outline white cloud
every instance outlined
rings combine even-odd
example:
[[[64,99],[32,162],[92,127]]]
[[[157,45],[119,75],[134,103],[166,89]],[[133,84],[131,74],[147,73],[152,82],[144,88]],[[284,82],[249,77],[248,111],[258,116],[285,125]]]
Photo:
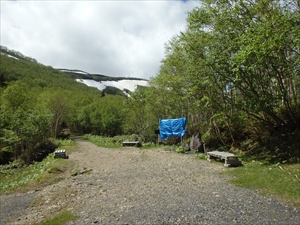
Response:
[[[186,12],[199,5],[198,1],[70,1],[1,1],[1,45],[20,52],[27,56],[33,57],[41,63],[57,68],[78,69],[92,73],[96,73],[114,76],[123,76],[145,78],[155,76],[158,71],[160,63],[164,56],[164,45],[171,37],[186,29]]]

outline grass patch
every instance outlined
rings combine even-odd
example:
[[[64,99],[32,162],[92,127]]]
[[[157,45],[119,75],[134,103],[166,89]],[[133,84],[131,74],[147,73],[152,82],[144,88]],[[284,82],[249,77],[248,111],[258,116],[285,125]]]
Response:
[[[32,185],[39,185],[45,186],[51,184],[57,183],[60,180],[64,179],[64,174],[69,170],[73,163],[72,161],[60,158],[56,159],[53,159],[53,160],[50,164],[47,170],[39,176],[34,180],[32,181]]]
[[[111,137],[98,136],[96,135],[87,134],[80,137],[83,139],[93,143],[99,147],[112,148],[119,148],[123,146],[122,142],[139,141],[141,144],[142,142],[142,140],[140,140],[139,136],[134,134],[130,135],[122,135]],[[156,145],[155,144],[150,142],[148,143],[143,143],[143,147],[148,148],[154,147]]]
[[[187,154],[186,150],[181,146],[178,147],[174,150],[178,153]]]
[[[156,148],[163,147],[163,145],[160,145],[153,142],[145,142],[147,143],[143,143],[141,148],[143,149],[147,149]]]
[[[69,211],[68,210],[64,210],[53,218],[41,223],[38,224],[40,225],[64,225],[71,221],[78,219],[78,216],[76,216]],[[37,224],[33,224],[36,225],[38,225]]]
[[[20,192],[25,192],[31,190],[35,190],[47,185],[56,183],[64,178],[64,173],[71,167],[73,162],[69,160],[63,159],[54,159],[54,153],[48,155],[42,162],[36,162],[28,166],[24,165],[21,161],[15,161],[8,165],[0,165],[0,194],[5,192],[9,193],[16,190]]]
[[[71,139],[60,139],[59,141],[58,139],[59,147],[68,146],[72,146],[76,145],[75,141]]]
[[[197,157],[198,159],[207,160],[208,159],[208,155],[204,153],[197,153]]]
[[[98,147],[113,148],[120,148],[123,146],[122,142],[139,141],[141,145],[141,146],[138,147],[141,149],[147,149],[159,147],[161,147],[164,145],[157,145],[156,143],[152,142],[148,142],[144,143],[140,138],[139,136],[135,134],[129,135],[122,135],[111,137],[98,136],[96,135],[87,134],[80,137],[81,138],[90,142],[98,146]]]
[[[83,139],[88,141],[98,146],[99,147],[111,148],[115,148],[122,147],[122,142],[124,141],[111,137],[106,137],[94,135],[88,134],[81,137],[83,138]]]
[[[240,187],[251,188],[260,190],[262,194],[269,195],[273,195],[285,200],[289,202],[294,206],[300,208],[300,164],[265,164],[261,162],[252,161],[250,162],[244,163],[244,166],[233,169],[228,170],[226,173],[234,177],[230,182]]]
[[[53,155],[54,154],[50,154],[48,157],[41,162],[34,163],[29,166],[22,165],[18,166],[14,166],[10,167],[9,165],[1,166],[0,169],[0,193],[7,191],[11,191],[26,185],[32,181],[39,178],[49,167],[51,163]]]

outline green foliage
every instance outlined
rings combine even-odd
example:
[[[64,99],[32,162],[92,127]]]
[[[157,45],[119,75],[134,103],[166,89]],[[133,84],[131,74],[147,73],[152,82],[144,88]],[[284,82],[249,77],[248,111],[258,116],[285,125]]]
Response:
[[[39,178],[49,167],[51,163],[53,156],[54,155],[49,155],[45,160],[41,162],[37,162],[26,167],[22,160],[16,161],[10,164],[0,166],[0,192],[8,191],[9,190],[13,190],[28,184],[28,183],[33,181],[34,180]]]
[[[25,56],[21,53],[17,51],[13,50],[9,50],[8,48],[4,46],[0,46],[1,53],[7,54],[20,60],[32,62],[37,63],[37,60],[34,59],[30,57],[26,56]]]
[[[139,88],[133,93],[132,93],[130,98],[128,98],[125,104],[125,117],[124,121],[123,128],[125,134],[138,134],[142,142],[155,142],[156,136],[153,131],[158,128],[158,118],[155,114],[154,107],[156,111],[155,105],[155,95],[157,96],[152,88]]]
[[[172,118],[187,117],[188,137],[196,131],[201,133],[207,148],[229,150],[233,142],[239,144],[239,150],[248,155],[263,156],[272,161],[277,159],[299,162],[300,81],[299,74],[300,56],[299,52],[300,36],[299,23],[300,17],[297,0],[284,1],[256,0],[251,1],[229,0],[220,1],[202,0],[199,6],[188,12],[186,31],[174,36],[165,46],[165,55],[157,75],[150,80],[150,87],[139,89],[129,97],[105,95],[98,90],[77,82],[75,78],[85,79],[87,75],[71,72],[64,72],[37,63],[33,60],[18,60],[1,55],[0,92],[1,96],[0,111],[0,137],[1,141],[0,162],[8,162],[9,158],[23,156],[28,163],[32,162],[35,147],[50,137],[57,138],[66,127],[73,133],[85,134],[89,133],[99,136],[115,137],[125,134],[136,134],[144,142],[155,142],[157,137],[154,132],[159,126],[158,122],[160,118]],[[92,75],[93,79],[101,81],[108,78],[102,75]],[[118,143],[120,141],[112,139],[97,142]],[[15,52],[20,59],[25,57]],[[115,81],[120,78],[110,78]],[[173,145],[172,140],[167,140]]]
[[[267,160],[272,163],[279,162],[287,161],[291,163],[300,163],[300,131],[293,132],[295,133],[289,134],[277,135],[272,132],[264,132],[260,132],[261,138],[255,141],[253,140],[248,140],[241,142],[241,146],[245,155],[249,158],[257,159],[262,160]],[[274,148],[274,152],[270,151]]]
[[[83,136],[84,139],[90,141],[98,146],[105,147],[109,147],[113,148],[120,147],[122,146],[122,142],[129,141],[138,141],[142,142],[139,136],[135,134],[129,135],[120,135],[112,137],[96,136],[98,135],[96,135],[87,134]]]
[[[181,146],[178,147],[174,150],[178,153],[186,154],[186,153],[185,149]]]
[[[198,159],[207,160],[208,159],[208,155],[203,153],[198,153],[197,156]]]
[[[122,125],[124,117],[124,111],[122,105],[123,99],[118,96],[114,96],[114,101],[110,101],[113,99],[109,98],[104,99],[101,111],[101,117],[103,132],[101,133],[112,137],[113,136],[119,135],[123,133],[122,130]]]
[[[151,148],[158,147],[156,146],[158,145],[153,142],[145,142],[147,143],[143,143],[142,147],[145,148]]]
[[[291,0],[289,5],[279,1],[241,1],[237,0],[229,1],[218,1],[202,0],[201,5],[188,13],[187,24],[187,30],[172,38],[166,46],[165,58],[162,62],[158,76],[153,78],[150,82],[151,86],[157,89],[155,100],[150,110],[154,112],[159,111],[157,115],[169,118],[186,116],[188,123],[189,136],[195,131],[201,132],[208,148],[217,149],[221,148],[229,149],[232,143],[241,143],[249,139],[261,145],[260,152],[282,158],[282,152],[291,161],[299,161],[298,142],[296,138],[299,131],[300,112],[299,71],[299,31],[298,27],[299,15],[299,10],[292,7],[297,5],[296,1]],[[273,144],[276,138],[281,140],[283,144]],[[290,137],[292,141],[288,141],[280,137]],[[286,148],[287,144],[293,148]],[[251,149],[239,149],[245,151]]]
[[[71,176],[77,176],[79,172],[77,168],[74,168],[71,173]]]
[[[17,60],[1,54],[1,63],[0,67],[1,71],[0,108],[0,163],[4,164],[21,156],[28,164],[41,159],[51,151],[46,144],[50,138],[68,138],[71,132],[82,133],[91,133],[108,136],[113,136],[122,134],[123,130],[124,116],[124,110],[123,103],[127,98],[119,96],[102,95],[102,92],[94,88],[88,87],[70,78],[67,74],[55,69],[37,63],[31,60]],[[62,132],[69,127],[69,133]],[[25,58],[19,54],[21,59]]]
[[[117,95],[124,96],[125,98],[125,94],[119,89],[111,86],[107,86],[103,91],[104,93],[112,95]]]
[[[89,98],[82,96],[76,96],[77,99],[70,105],[69,112],[67,116],[66,121],[69,127],[71,132],[87,133],[91,133],[99,135],[113,136],[117,135],[122,134],[123,130],[122,128],[124,121],[124,110],[123,103],[125,100],[125,98],[120,96],[111,96],[107,95],[104,97],[94,96]]]
[[[35,185],[39,186],[48,185],[56,182],[62,179],[62,176],[56,176],[67,171],[72,164],[72,161],[67,160],[63,159],[54,159],[54,153],[50,154],[47,154],[47,157],[43,157],[43,160],[40,162],[35,162],[32,164],[28,165],[20,158],[9,163],[5,165],[0,165],[0,192],[12,191],[18,188],[25,188],[30,185],[34,187]],[[45,147],[39,147],[44,150],[50,148],[52,153],[53,142],[48,143],[44,143]],[[62,144],[67,147],[74,145],[74,141],[70,141],[64,140]]]
[[[33,152],[33,157],[32,157],[34,161],[38,161],[39,162],[41,161],[47,156],[54,151],[57,146],[56,144],[49,140],[45,140],[45,141],[38,143],[35,147],[34,145]]]
[[[66,146],[74,146],[76,144],[74,140],[70,139],[61,139],[57,142],[59,142],[59,146],[61,147]]]
[[[63,210],[63,211],[53,217],[53,218],[39,224],[42,225],[63,225],[67,224],[71,221],[77,220],[78,216],[76,216],[71,212],[67,210]]]

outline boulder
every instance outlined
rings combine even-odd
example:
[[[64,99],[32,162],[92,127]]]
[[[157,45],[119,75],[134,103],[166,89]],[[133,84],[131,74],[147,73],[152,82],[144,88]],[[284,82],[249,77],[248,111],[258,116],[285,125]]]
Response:
[[[190,143],[190,150],[197,151],[195,152],[200,152],[204,153],[205,152],[204,143],[202,142],[200,133],[196,132],[195,132],[192,137]]]

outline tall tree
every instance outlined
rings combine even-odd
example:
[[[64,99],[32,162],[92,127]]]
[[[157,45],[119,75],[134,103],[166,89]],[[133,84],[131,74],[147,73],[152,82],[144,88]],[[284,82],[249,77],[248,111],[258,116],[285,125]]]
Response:
[[[44,93],[44,97],[48,98],[45,101],[47,106],[53,115],[52,130],[51,128],[53,138],[56,138],[60,131],[60,129],[65,117],[66,117],[69,109],[69,105],[68,96],[70,96],[70,93],[66,91],[58,89],[59,90],[52,90],[50,89],[48,93]]]
[[[255,130],[276,131],[282,134],[287,133],[292,134],[298,129],[300,117],[299,110],[300,105],[299,80],[299,1],[293,0],[286,2],[275,0],[201,0],[200,6],[189,12],[187,20],[187,30],[171,40],[166,47],[166,57],[163,61],[158,76],[154,78],[154,84],[160,87],[179,100],[187,99],[188,105],[187,114],[189,118],[199,118],[198,122],[200,127],[205,124],[209,124],[215,134],[225,145],[246,134],[250,129],[245,126],[262,126]],[[166,101],[164,108],[170,108],[173,114],[177,108],[170,101]]]

